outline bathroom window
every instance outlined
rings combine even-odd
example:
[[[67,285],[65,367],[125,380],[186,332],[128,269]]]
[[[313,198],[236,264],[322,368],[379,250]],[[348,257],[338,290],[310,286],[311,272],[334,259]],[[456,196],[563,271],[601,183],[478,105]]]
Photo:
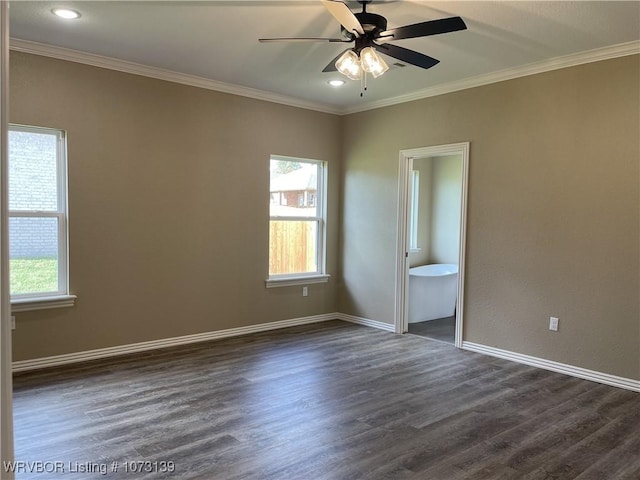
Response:
[[[326,282],[328,278],[325,271],[326,182],[326,165],[323,161],[277,156],[273,155],[270,160],[270,199],[269,246],[269,276],[267,282],[267,287]]]
[[[418,243],[418,225],[419,203],[419,171],[413,170],[411,173],[411,197],[409,228],[409,247],[410,251],[415,251],[419,250]]]
[[[66,140],[64,131],[45,128],[10,125],[9,130],[8,180],[9,212],[9,251],[10,289],[12,310],[17,311],[58,306],[68,306],[73,297],[68,294],[67,229],[67,177]]]

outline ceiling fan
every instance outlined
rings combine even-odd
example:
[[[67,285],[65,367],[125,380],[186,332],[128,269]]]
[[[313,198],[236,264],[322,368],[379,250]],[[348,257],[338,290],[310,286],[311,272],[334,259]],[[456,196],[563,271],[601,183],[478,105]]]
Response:
[[[412,50],[388,43],[389,41],[434,35],[467,29],[466,25],[460,16],[428,21],[387,30],[387,21],[385,17],[366,11],[367,4],[372,0],[359,0],[363,11],[355,14],[344,2],[337,0],[323,0],[322,3],[341,25],[342,38],[320,38],[314,37],[292,38],[262,38],[258,41],[263,43],[280,42],[304,42],[355,43],[354,47],[343,51],[324,68],[323,72],[338,71],[353,79],[366,79],[366,73],[370,73],[376,78],[388,69],[386,63],[377,55],[376,51],[406,63],[426,69],[433,67],[439,60]]]

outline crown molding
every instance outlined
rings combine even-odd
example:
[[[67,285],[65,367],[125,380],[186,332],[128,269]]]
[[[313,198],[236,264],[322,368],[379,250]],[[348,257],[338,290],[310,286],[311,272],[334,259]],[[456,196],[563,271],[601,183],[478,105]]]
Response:
[[[11,38],[10,43],[11,50],[49,57],[128,73],[255,99],[337,115],[346,115],[404,103],[527,76],[569,67],[636,54],[640,54],[640,40],[568,55],[443,84],[416,91],[408,94],[346,108],[333,107],[323,103],[311,102],[288,96],[235,85],[195,76],[98,55],[35,42]]]
[[[10,38],[10,50],[44,56],[122,72],[206,89],[280,104],[332,114],[340,115],[343,111],[321,103],[311,102],[292,97],[227,83],[150,66],[61,47],[18,39]]]
[[[513,68],[503,70],[427,88],[404,95],[365,104],[352,108],[344,109],[340,114],[345,115],[394,105],[436,96],[518,78],[584,64],[616,58],[640,53],[640,41],[629,42],[554,58]]]

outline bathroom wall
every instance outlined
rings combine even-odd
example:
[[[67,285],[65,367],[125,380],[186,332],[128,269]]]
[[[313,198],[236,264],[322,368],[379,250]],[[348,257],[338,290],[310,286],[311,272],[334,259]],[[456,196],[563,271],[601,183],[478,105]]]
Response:
[[[459,263],[459,253],[460,217],[462,181],[462,160],[459,155],[447,156],[428,157],[413,159],[413,170],[417,170],[420,174],[418,220],[418,243],[419,251],[410,252],[410,267],[434,263]]]
[[[418,158],[413,160],[413,170],[419,171],[419,197],[417,242],[419,250],[411,252],[409,257],[410,267],[429,264],[431,234],[431,212],[432,190],[432,158],[426,157],[424,158]]]
[[[429,263],[447,263],[458,264],[459,260],[460,213],[461,207],[462,179],[462,158],[458,155],[436,157],[432,158],[431,197],[431,213],[429,251]]]

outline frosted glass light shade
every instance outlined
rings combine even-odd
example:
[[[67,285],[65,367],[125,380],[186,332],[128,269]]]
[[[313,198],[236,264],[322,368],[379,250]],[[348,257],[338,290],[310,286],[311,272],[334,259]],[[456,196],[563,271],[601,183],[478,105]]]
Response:
[[[360,79],[362,72],[361,63],[359,58],[357,54],[352,50],[348,50],[336,61],[335,65],[337,70],[344,75],[353,80]]]
[[[384,61],[375,51],[372,47],[365,47],[360,54],[362,69],[366,72],[372,74],[375,79],[384,73],[389,69],[388,65]]]

